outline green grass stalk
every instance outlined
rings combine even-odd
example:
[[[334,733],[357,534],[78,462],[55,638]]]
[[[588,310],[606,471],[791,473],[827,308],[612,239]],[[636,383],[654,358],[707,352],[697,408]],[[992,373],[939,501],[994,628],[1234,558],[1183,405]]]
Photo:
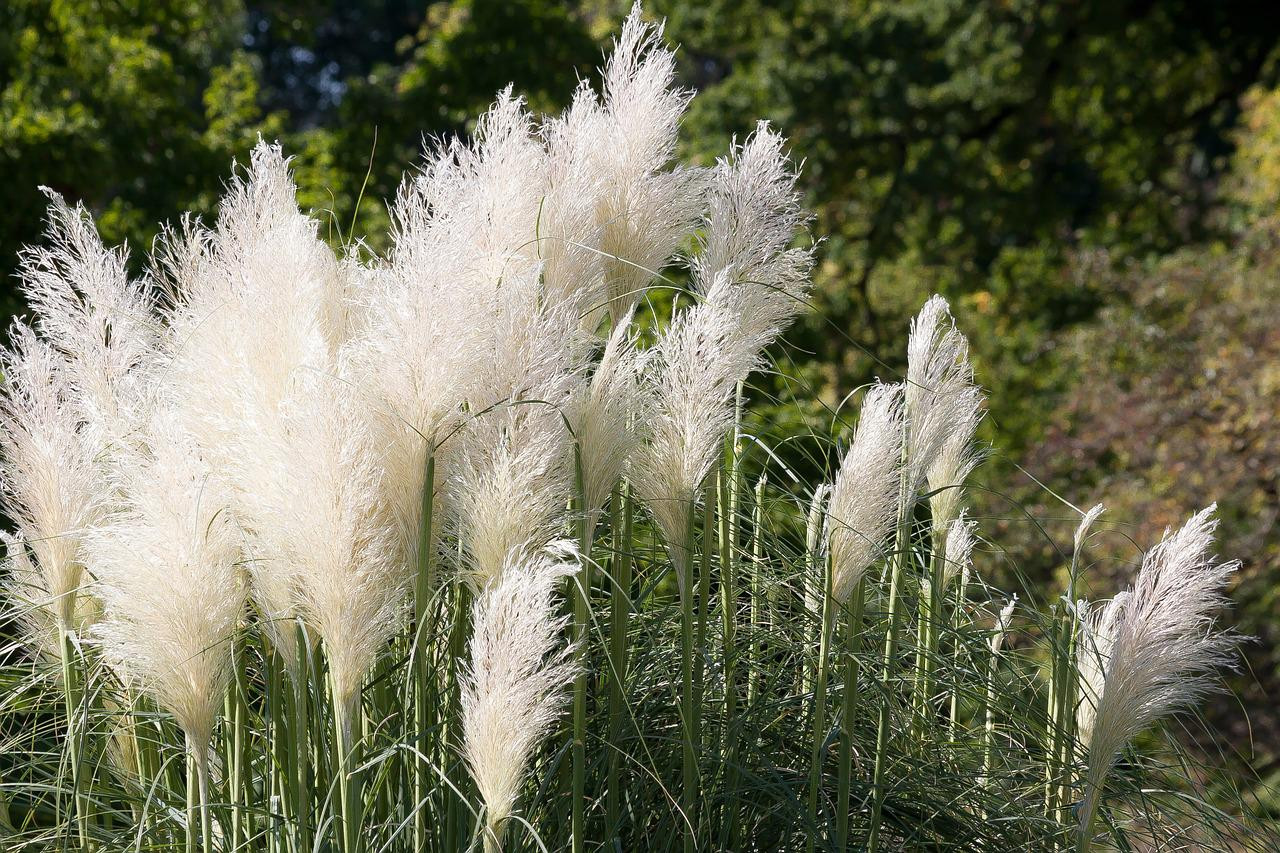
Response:
[[[879,711],[872,786],[872,808],[867,850],[874,853],[879,849],[886,791],[885,776],[890,759],[889,744],[891,733],[893,705],[891,688],[896,671],[905,568],[909,558],[911,511],[904,488],[899,504],[899,515],[894,550],[891,555],[887,621],[881,676],[883,697]]]
[[[696,808],[698,789],[694,672],[695,614],[694,604],[695,580],[692,552],[696,498],[688,508],[686,548],[676,569],[682,572],[683,581],[680,585],[681,627],[681,680],[682,752],[682,788],[681,801],[684,853],[693,853],[696,849]]]
[[[419,532],[414,597],[414,637],[411,656],[414,662],[413,679],[414,730],[410,739],[424,756],[431,756],[426,739],[435,726],[436,699],[435,678],[429,644],[429,612],[436,589],[435,565],[432,552],[435,479],[435,457],[433,448],[428,451],[424,471],[424,483],[421,498],[421,523]],[[412,797],[413,825],[412,836],[415,851],[426,849],[428,839],[427,810],[423,805],[430,795],[429,776],[430,767],[427,759],[414,755],[412,759]]]
[[[611,503],[611,527],[614,543],[611,565],[612,588],[610,598],[610,668],[608,708],[608,752],[606,794],[606,831],[611,839],[617,839],[622,825],[621,774],[622,754],[620,748],[626,701],[627,633],[630,614],[633,509],[626,483],[614,486]]]
[[[586,502],[580,447],[575,447],[575,479],[576,501],[575,524],[581,563],[576,577],[571,579],[573,608],[573,638],[577,667],[573,688],[572,709],[573,722],[572,741],[571,853],[583,853],[585,844],[586,750],[588,670],[588,631],[592,534],[589,522],[589,509]]]
[[[310,789],[309,760],[310,754],[309,675],[312,671],[309,639],[302,623],[298,621],[296,629],[296,653],[298,657],[293,676],[293,699],[292,703],[293,723],[290,730],[290,750],[292,761],[292,796],[294,801],[295,833],[295,849],[301,853],[309,853],[312,849],[312,840],[310,820],[312,804]]]
[[[857,713],[860,666],[859,657],[865,597],[865,578],[859,580],[851,594],[844,622],[844,650],[843,704],[836,805],[835,849],[848,850],[848,830],[851,807],[852,758],[853,728]]]
[[[829,649],[832,635],[832,627],[836,606],[831,594],[831,571],[824,571],[822,609],[817,665],[814,682],[814,710],[808,798],[808,809],[811,826],[807,835],[806,850],[810,853],[814,850],[819,832],[819,797],[823,780],[824,750],[827,734],[826,709]]]
[[[81,850],[90,850],[90,800],[88,795],[85,776],[86,764],[83,753],[84,745],[82,712],[83,692],[83,658],[77,654],[77,646],[72,629],[64,626],[60,631],[59,643],[63,696],[67,727],[66,744],[72,779],[72,818]]]
[[[343,853],[358,853],[362,828],[361,799],[356,769],[359,764],[356,753],[355,728],[356,716],[359,712],[359,693],[344,700],[332,688],[331,682],[330,696],[333,713],[333,747],[335,751],[335,770],[338,787],[340,813],[338,821],[340,849]]]
[[[766,623],[766,590],[764,574],[763,528],[764,520],[764,493],[768,479],[763,476],[755,483],[750,545],[751,557],[751,595],[750,612],[751,642],[750,659],[755,666],[762,660],[762,638]],[[747,676],[747,706],[753,705],[756,699],[758,680],[750,669]]]

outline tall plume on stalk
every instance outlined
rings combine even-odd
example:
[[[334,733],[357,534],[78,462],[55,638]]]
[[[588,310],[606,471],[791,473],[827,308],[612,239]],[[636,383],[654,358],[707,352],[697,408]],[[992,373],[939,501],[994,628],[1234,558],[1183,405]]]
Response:
[[[203,760],[231,673],[231,640],[245,600],[238,569],[239,536],[229,512],[230,496],[210,470],[207,458],[164,403],[140,436],[139,446],[121,454],[112,472],[112,484],[120,505],[89,534],[86,551],[104,607],[103,619],[93,627],[107,658],[179,722],[197,761]]]
[[[18,615],[33,646],[48,651],[58,632],[76,630],[92,619],[97,605],[83,594],[83,536],[102,516],[109,503],[105,477],[107,456],[131,437],[145,407],[143,391],[155,351],[154,301],[148,284],[129,280],[124,249],[107,250],[83,206],[69,207],[59,195],[49,191],[47,245],[22,251],[19,272],[25,297],[38,313],[33,328],[18,320],[11,330],[11,344],[0,353],[5,382],[0,398],[0,475],[4,509],[17,528],[16,535],[5,535],[10,573],[6,585],[24,608]]]
[[[644,426],[641,420],[644,404],[644,388],[640,381],[644,358],[629,339],[630,312],[612,332],[590,380],[579,387],[571,399],[566,415],[578,449],[588,534],[594,531],[604,504],[614,484],[619,481],[630,458],[643,439]]]
[[[901,484],[902,406],[902,386],[876,384],[865,395],[857,429],[834,482],[827,518],[827,535],[832,575],[832,595],[840,604],[846,602],[866,571],[881,554],[885,541],[894,527]]]
[[[692,261],[694,284],[703,301],[677,314],[653,349],[653,369],[647,376],[652,411],[649,419],[651,440],[637,456],[636,489],[655,517],[677,567],[686,565],[689,549],[687,519],[692,501],[717,456],[719,443],[733,423],[732,397],[738,383],[760,365],[762,352],[803,308],[812,256],[810,250],[787,248],[804,222],[782,138],[762,123],[750,138],[717,164],[713,174],[701,252]]]
[[[378,450],[361,398],[342,377],[340,364],[337,376],[313,374],[304,383],[287,419],[290,441],[280,444],[277,468],[294,497],[276,509],[269,519],[278,536],[302,617],[324,645],[335,699],[345,707],[356,701],[362,680],[386,643],[401,626],[409,576],[399,558],[395,526],[384,510]]]
[[[972,553],[975,543],[974,533],[977,523],[966,519],[964,510],[952,521],[947,531],[942,574],[942,592],[946,591],[952,581],[958,577],[967,578],[972,566]],[[965,585],[962,583],[961,595]]]
[[[298,441],[297,422],[316,405],[315,394],[347,392],[335,378],[317,391],[317,377],[332,374],[350,326],[345,271],[317,234],[318,223],[299,212],[289,165],[279,146],[258,142],[246,171],[233,175],[212,231],[191,222],[162,240],[155,271],[175,294],[170,319],[168,378],[181,397],[177,411],[232,491],[235,517],[245,532],[245,564],[252,581],[252,592],[272,644],[290,664],[296,661],[294,619],[299,613],[297,562],[288,528],[280,523],[283,512],[317,493],[296,487],[297,465],[311,463],[310,450]]]
[[[1081,690],[1076,720],[1082,744],[1087,748],[1085,799],[1080,818],[1082,839],[1089,839],[1105,779],[1121,749],[1136,735],[1159,718],[1188,707],[1210,689],[1216,669],[1229,663],[1238,637],[1213,630],[1214,614],[1225,602],[1223,591],[1238,562],[1219,563],[1210,552],[1217,523],[1213,504],[1198,513],[1147,553],[1132,588],[1118,595],[1083,622],[1078,662]]]
[[[946,533],[957,518],[963,495],[963,485],[981,459],[975,441],[975,434],[983,415],[983,397],[975,388],[966,388],[956,387],[949,433],[937,455],[927,469],[926,477],[931,513],[931,520],[935,533]]]
[[[679,123],[693,92],[672,88],[675,75],[675,55],[662,44],[663,25],[645,23],[641,18],[641,5],[636,3],[627,18],[604,73],[603,106],[597,110],[596,134],[590,147],[602,178],[594,213],[598,228],[606,293],[615,326],[637,304],[649,282],[675,251],[678,243],[694,225],[702,209],[702,170],[679,167],[665,169],[674,154]]]
[[[462,679],[462,750],[485,807],[485,850],[500,850],[507,820],[512,814],[533,753],[554,722],[563,702],[564,689],[574,676],[570,650],[560,639],[568,618],[556,615],[559,609],[554,593],[565,577],[576,573],[576,554],[566,559],[546,551],[535,555],[515,557],[499,572],[497,581],[482,590],[473,605],[469,662]]]
[[[945,299],[935,294],[912,322],[908,345],[908,371],[905,392],[907,505],[912,505],[932,471],[939,488],[956,486],[972,466],[972,435],[980,416],[981,392],[973,383],[972,368],[968,361],[968,342],[956,327]],[[950,515],[939,529],[944,530],[953,517],[959,497],[958,488],[948,488],[938,494],[941,509]]]
[[[544,276],[551,259],[541,257],[540,222],[561,221],[548,205],[548,152],[534,134],[534,122],[520,101],[505,91],[481,121],[470,144],[455,140],[434,148],[422,173],[402,188],[396,208],[397,231],[392,280],[408,281],[415,311],[433,312],[447,337],[408,353],[409,366],[391,366],[401,387],[387,389],[388,413],[405,425],[400,441],[409,445],[408,451],[394,449],[388,469],[394,505],[411,508],[420,499],[421,459],[428,442],[445,441],[444,516],[463,544],[470,577],[482,585],[495,578],[513,549],[536,550],[549,540],[563,514],[571,482],[567,432],[561,412],[578,382],[589,347],[580,323],[578,290],[598,281],[598,272],[569,277],[562,263],[552,282]],[[365,360],[375,366],[400,357],[393,346],[388,357]],[[437,376],[443,382],[434,389],[420,384]],[[429,367],[433,354],[447,348],[443,359]],[[373,327],[385,325],[375,309]],[[562,241],[547,240],[548,253]]]

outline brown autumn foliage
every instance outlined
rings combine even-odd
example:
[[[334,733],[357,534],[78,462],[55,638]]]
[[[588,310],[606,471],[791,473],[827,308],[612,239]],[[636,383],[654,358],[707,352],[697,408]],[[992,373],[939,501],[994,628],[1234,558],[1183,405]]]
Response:
[[[1089,548],[1086,591],[1106,598],[1128,582],[1144,548],[1157,541],[1164,530],[1217,497],[1223,517],[1219,554],[1244,562],[1232,592],[1235,610],[1225,618],[1256,639],[1246,645],[1240,673],[1230,680],[1237,697],[1223,693],[1205,707],[1210,729],[1228,733],[1213,743],[1197,724],[1188,725],[1189,735],[1207,750],[1234,750],[1238,761],[1272,783],[1280,774],[1280,603],[1280,353],[1280,218],[1250,225],[1234,244],[1190,249],[1150,262],[1115,265],[1098,256],[1077,259],[1112,298],[1098,320],[1057,340],[1054,362],[1073,382],[1050,418],[1043,438],[1020,461],[1024,469],[1081,509],[1101,500],[1108,509]],[[1007,504],[988,497],[990,513],[1004,520],[991,525],[991,539],[1022,541],[1009,556],[1012,565],[1039,565],[1063,575],[1061,547],[1068,543],[1075,520],[1059,502],[1024,474],[1014,491],[1031,515],[1047,521],[1042,532],[1009,512]]]

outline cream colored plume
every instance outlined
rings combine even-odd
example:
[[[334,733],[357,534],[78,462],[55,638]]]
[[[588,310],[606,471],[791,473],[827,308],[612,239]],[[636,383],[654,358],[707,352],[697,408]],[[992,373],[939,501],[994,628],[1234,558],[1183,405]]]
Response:
[[[643,412],[645,391],[640,381],[644,358],[629,337],[629,312],[615,328],[589,381],[580,386],[571,398],[566,416],[578,450],[588,532],[593,534],[603,506],[613,487],[620,479],[631,457],[644,437]]]
[[[1210,552],[1217,523],[1213,504],[1192,517],[1147,553],[1133,585],[1082,621],[1078,657],[1081,694],[1077,711],[1077,726],[1081,742],[1087,749],[1086,797],[1081,813],[1081,830],[1088,833],[1105,778],[1121,750],[1138,733],[1162,717],[1189,707],[1211,688],[1217,668],[1229,663],[1238,637],[1213,630],[1215,612],[1226,603],[1222,592],[1239,563],[1219,563]]]
[[[565,578],[577,573],[576,555],[565,558],[544,552],[512,558],[500,571],[496,582],[480,591],[472,609],[472,633],[466,670],[462,677],[462,751],[485,807],[486,850],[500,849],[506,822],[513,812],[533,754],[554,723],[562,705],[563,692],[574,676],[570,649],[560,638],[567,623],[555,595]]]
[[[678,313],[657,342],[646,381],[651,410],[647,418],[651,437],[636,458],[635,487],[659,525],[682,585],[689,556],[688,515],[697,492],[718,455],[720,442],[733,424],[732,399],[738,383],[760,365],[763,349],[775,340],[803,306],[812,258],[808,250],[787,248],[803,221],[794,187],[795,179],[778,135],[762,124],[754,135],[715,168],[702,250],[691,263],[701,302]]]
[[[868,391],[864,399],[858,426],[835,480],[827,517],[827,535],[832,575],[832,594],[838,602],[845,603],[866,571],[883,553],[883,547],[895,524],[901,488],[901,455],[903,424],[901,385],[876,385]]]
[[[231,642],[245,602],[238,568],[239,536],[230,513],[230,495],[213,474],[196,443],[169,410],[154,414],[139,448],[121,457],[113,473],[120,506],[87,538],[88,563],[96,579],[95,590],[103,600],[104,615],[94,629],[108,661],[176,718],[197,755],[207,747],[230,678]]]
[[[317,377],[331,374],[352,324],[347,297],[347,276],[332,252],[318,236],[318,223],[299,211],[288,161],[279,146],[258,142],[246,170],[232,176],[212,231],[188,222],[182,230],[168,233],[161,243],[156,272],[174,292],[167,346],[166,380],[180,397],[175,410],[232,491],[234,516],[244,532],[244,562],[265,631],[286,662],[296,662],[295,620],[299,613],[298,579],[285,530],[278,525],[281,513],[313,494],[296,488],[295,455],[307,452],[294,433],[299,409],[311,407]]]
[[[935,294],[912,322],[908,345],[908,371],[905,389],[906,441],[906,473],[908,504],[913,504],[933,467],[941,461],[947,470],[939,469],[935,478],[949,486],[956,484],[972,465],[972,432],[980,416],[981,392],[973,383],[967,340],[956,328],[945,299]],[[958,490],[953,488],[948,496],[940,496],[944,509],[954,513],[953,497],[958,501]]]
[[[45,190],[50,197],[46,245],[25,249],[20,256],[19,275],[24,295],[37,313],[34,329],[19,321],[12,326],[9,345],[0,354],[5,383],[0,399],[0,476],[4,509],[17,530],[6,538],[8,568],[6,586],[17,605],[16,614],[32,647],[56,654],[59,633],[81,629],[94,618],[98,604],[85,594],[82,545],[87,530],[101,519],[111,502],[111,489],[105,478],[108,460],[131,436],[145,414],[157,333],[150,287],[127,278],[125,250],[107,250],[83,206],[69,207],[58,194]]]

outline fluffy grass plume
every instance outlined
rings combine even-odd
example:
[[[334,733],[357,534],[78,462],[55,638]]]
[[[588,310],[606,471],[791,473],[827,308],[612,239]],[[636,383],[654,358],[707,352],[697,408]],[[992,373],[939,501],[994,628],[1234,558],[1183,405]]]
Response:
[[[981,392],[973,383],[967,340],[955,326],[947,302],[940,296],[934,296],[926,303],[912,323],[908,343],[908,369],[904,393],[907,430],[905,458],[907,493],[916,497],[927,480],[931,469],[938,465],[936,478],[951,487],[968,463],[973,429],[981,402]],[[949,504],[954,511],[959,489],[950,488],[950,497],[938,496],[942,504]]]
[[[1082,623],[1079,659],[1082,689],[1076,717],[1081,743],[1087,750],[1084,806],[1080,815],[1082,843],[1088,844],[1098,800],[1107,775],[1121,750],[1141,731],[1163,716],[1188,708],[1212,687],[1216,670],[1229,663],[1239,637],[1213,629],[1216,612],[1226,603],[1222,593],[1238,562],[1219,562],[1210,552],[1216,527],[1216,505],[1211,505],[1190,518],[1181,529],[1168,535],[1147,553],[1132,587],[1116,596]]]
[[[502,570],[498,580],[480,592],[472,607],[472,634],[462,686],[462,750],[484,805],[486,850],[500,850],[507,820],[513,812],[531,757],[558,717],[565,689],[574,676],[570,648],[560,639],[568,618],[557,615],[556,586],[577,571],[575,562],[553,553],[544,553],[514,557]]]
[[[901,484],[901,455],[903,424],[901,386],[877,384],[868,391],[864,399],[856,432],[834,481],[827,516],[828,551],[831,563],[833,597],[839,602],[846,602],[855,587],[875,561],[883,556],[883,547],[895,524]]]
[[[87,538],[88,561],[96,575],[95,590],[103,601],[104,613],[93,629],[113,667],[175,717],[197,756],[207,749],[231,674],[231,640],[244,604],[244,590],[239,573],[239,537],[229,511],[230,495],[208,466],[195,442],[171,413],[162,409],[154,415],[139,449],[121,458],[113,473],[113,485],[120,497],[118,506]]]

